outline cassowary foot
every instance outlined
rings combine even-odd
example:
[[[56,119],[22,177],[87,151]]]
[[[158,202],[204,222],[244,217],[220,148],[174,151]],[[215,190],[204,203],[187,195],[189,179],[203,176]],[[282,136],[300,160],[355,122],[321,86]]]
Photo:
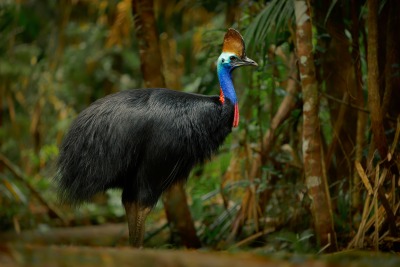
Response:
[[[138,248],[142,248],[143,244],[145,229],[145,221],[147,216],[151,209],[149,207],[145,207],[141,206],[137,203],[133,202],[124,202],[123,204],[125,209],[128,223],[129,235],[129,244],[133,247]]]

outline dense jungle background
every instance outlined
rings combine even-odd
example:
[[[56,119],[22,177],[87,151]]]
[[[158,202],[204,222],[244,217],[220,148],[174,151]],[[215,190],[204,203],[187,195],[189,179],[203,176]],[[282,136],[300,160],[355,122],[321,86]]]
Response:
[[[182,247],[206,250],[251,251],[260,254],[314,255],[323,253],[355,250],[370,250],[396,253],[400,251],[399,145],[400,121],[400,1],[394,0],[312,0],[279,0],[263,1],[241,0],[214,1],[206,0],[0,0],[0,239],[4,262],[44,262],[57,255],[64,260],[74,254],[92,255],[91,247],[115,248],[106,260],[124,261],[124,252],[128,253],[126,220],[119,190],[111,191],[78,208],[60,205],[52,182],[60,142],[77,114],[97,99],[117,91],[145,87],[166,87],[177,90],[210,95],[219,93],[216,65],[225,32],[230,26],[240,31],[244,37],[248,56],[258,62],[259,67],[236,70],[233,76],[241,110],[240,122],[213,159],[192,171],[187,184],[174,186],[154,208],[146,223],[145,248],[176,248],[172,253],[136,251],[131,255],[151,258],[186,257],[178,253]],[[190,254],[191,260],[216,262],[204,255]],[[255,259],[239,258],[232,265],[248,262]],[[387,262],[399,264],[399,258]],[[190,261],[182,261],[183,266],[190,265]]]

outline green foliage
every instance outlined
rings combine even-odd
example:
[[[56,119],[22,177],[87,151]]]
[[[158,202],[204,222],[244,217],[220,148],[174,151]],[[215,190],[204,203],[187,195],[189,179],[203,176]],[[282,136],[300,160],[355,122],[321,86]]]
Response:
[[[278,232],[270,235],[267,239],[270,241],[270,245],[273,249],[269,252],[278,251],[282,251],[282,250],[295,253],[302,254],[314,252],[313,243],[311,240],[314,236],[313,231],[308,229],[300,233],[297,233],[285,231]]]
[[[261,47],[266,51],[270,44],[279,44],[289,41],[290,35],[288,31],[291,27],[290,23],[294,23],[294,9],[293,2],[289,0],[272,0],[274,1],[269,1],[257,15],[255,19],[248,25],[244,37],[247,40],[251,40],[249,47],[249,51],[255,51],[255,49]]]

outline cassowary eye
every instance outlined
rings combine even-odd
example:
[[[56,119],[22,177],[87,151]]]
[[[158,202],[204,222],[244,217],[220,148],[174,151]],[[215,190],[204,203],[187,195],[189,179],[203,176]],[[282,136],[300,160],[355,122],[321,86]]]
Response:
[[[230,60],[236,60],[236,57],[234,56],[230,56]]]

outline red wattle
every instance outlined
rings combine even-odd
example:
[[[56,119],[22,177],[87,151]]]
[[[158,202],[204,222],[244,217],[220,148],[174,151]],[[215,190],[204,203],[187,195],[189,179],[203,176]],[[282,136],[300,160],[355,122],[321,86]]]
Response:
[[[224,95],[222,90],[220,87],[220,92],[219,101],[223,104],[225,101]]]
[[[233,127],[237,127],[239,123],[239,112],[238,103],[235,103],[234,108],[234,114]]]

